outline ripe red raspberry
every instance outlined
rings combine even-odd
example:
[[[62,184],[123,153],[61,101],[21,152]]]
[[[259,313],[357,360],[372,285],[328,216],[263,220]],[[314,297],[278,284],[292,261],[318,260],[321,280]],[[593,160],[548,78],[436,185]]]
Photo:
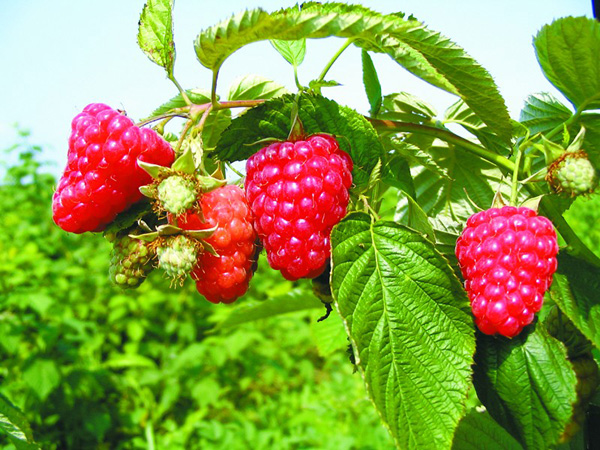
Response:
[[[514,337],[527,325],[532,322],[534,315],[542,306],[544,294],[552,282],[552,277],[557,267],[556,255],[558,251],[557,239],[552,223],[529,208],[507,206],[500,208],[492,208],[472,215],[456,244],[456,253],[462,273],[465,279],[465,288],[469,297],[476,324],[483,333],[491,335],[497,333],[509,337]]]
[[[314,278],[323,272],[330,255],[330,231],[346,214],[352,177],[353,164],[349,155],[340,149],[336,139],[327,135],[313,135],[306,139],[294,142],[278,142],[262,149],[247,160],[246,193],[255,218],[255,227],[265,249],[270,266],[281,271],[285,279],[294,280],[304,277]]]
[[[204,217],[204,222],[199,215],[189,212],[178,218],[178,226],[183,229],[194,230],[202,230],[217,226],[216,232],[204,240],[215,249],[219,256],[215,256],[206,251],[200,253],[195,267],[192,272],[192,276],[196,281],[196,286],[199,293],[212,303],[231,303],[244,294],[247,290],[255,268],[257,235],[252,226],[252,214],[242,189],[234,185],[226,185],[213,190],[203,195],[200,200],[201,211]]]
[[[72,120],[67,164],[53,197],[53,218],[56,224],[66,231],[77,233],[89,231],[102,231],[116,216],[142,197],[138,187],[151,182],[151,177],[137,165],[138,158],[143,161],[164,166],[170,166],[174,159],[174,153],[169,144],[165,141],[153,130],[135,126],[131,119],[103,104],[95,103],[87,106]]]

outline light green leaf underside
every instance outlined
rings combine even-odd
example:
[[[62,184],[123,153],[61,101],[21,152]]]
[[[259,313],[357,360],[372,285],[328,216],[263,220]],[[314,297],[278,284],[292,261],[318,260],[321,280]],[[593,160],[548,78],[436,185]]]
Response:
[[[584,17],[567,17],[556,20],[550,24],[543,27],[535,38],[534,43],[538,60],[546,77],[579,109],[595,109],[600,108],[600,47],[600,23],[592,18]]]
[[[170,76],[173,74],[173,69],[175,58],[175,50],[173,38],[173,23],[172,16],[173,0],[148,0],[141,13],[138,34],[138,44],[149,59],[164,68]]]
[[[537,93],[529,96],[526,101],[525,105],[520,114],[520,122],[529,128],[532,135],[539,132],[545,133],[564,123],[573,114],[568,108],[552,95],[548,93]]]
[[[296,40],[306,38],[323,38],[333,36],[352,39],[355,45],[369,51],[388,54],[399,64],[418,77],[444,90],[461,96],[477,115],[506,142],[510,141],[511,135],[510,118],[505,104],[491,76],[461,48],[443,36],[430,30],[417,20],[402,18],[400,14],[383,15],[364,7],[337,3],[320,4],[316,3],[304,3],[300,12],[297,7],[280,10],[270,14],[261,9],[245,11],[201,32],[195,40],[196,55],[201,64],[216,72],[230,55],[245,45],[257,41],[273,39]]]
[[[293,66],[297,67],[303,62],[306,51],[306,39],[292,40],[280,40],[274,39],[270,41],[272,45],[284,58],[288,62]]]
[[[287,89],[283,86],[269,79],[259,75],[245,75],[233,82],[229,89],[229,92],[227,97],[229,101],[240,100],[265,100],[280,96],[284,94],[288,93]]]
[[[566,358],[566,351],[563,345],[549,335],[543,326],[537,326],[532,330],[526,330],[512,340],[487,336],[479,333],[475,358],[474,383],[479,397],[494,419],[506,428],[528,449],[552,448],[557,442],[572,415],[572,406],[576,399],[575,387],[576,379],[571,365]]]
[[[392,222],[372,223],[369,216],[355,212],[337,225],[332,234],[332,289],[337,307],[342,317],[356,353],[356,359],[370,395],[383,420],[389,428],[399,448],[408,449],[450,448],[455,429],[464,412],[474,349],[473,324],[464,290],[445,260],[422,235]]]

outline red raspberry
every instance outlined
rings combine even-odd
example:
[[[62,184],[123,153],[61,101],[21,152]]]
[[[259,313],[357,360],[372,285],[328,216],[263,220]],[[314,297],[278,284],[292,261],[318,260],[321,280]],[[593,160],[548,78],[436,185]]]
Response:
[[[215,256],[206,251],[200,253],[196,266],[192,272],[192,276],[196,281],[196,286],[199,293],[212,303],[231,303],[241,296],[247,291],[249,283],[255,269],[256,251],[256,233],[252,226],[252,214],[242,189],[234,185],[226,185],[208,192],[201,197],[200,204],[205,221],[199,215],[189,212],[178,218],[178,226],[183,229],[194,230],[208,229],[217,226],[216,232],[204,241],[213,246],[219,256]]]
[[[552,282],[552,277],[557,267],[556,255],[558,251],[557,239],[552,223],[529,208],[507,206],[500,208],[492,208],[472,215],[456,244],[456,254],[465,282],[465,288],[469,297],[476,324],[483,333],[492,335],[498,333],[507,337],[513,337],[520,333],[523,327],[532,322],[534,315],[542,306],[544,294]]]
[[[138,187],[151,182],[151,177],[137,165],[138,158],[143,161],[164,166],[170,166],[174,159],[174,153],[169,144],[165,141],[153,130],[135,126],[132,120],[106,105],[98,103],[87,105],[72,121],[67,164],[53,197],[53,218],[56,224],[66,231],[77,233],[89,231],[102,231],[116,216],[142,197]]]
[[[286,279],[295,280],[303,277],[314,278],[323,272],[330,255],[330,231],[346,214],[352,177],[353,164],[349,155],[340,149],[336,139],[327,135],[314,135],[303,141],[274,143],[262,149],[247,160],[246,193],[255,218],[255,227],[265,249],[270,266],[275,269],[279,269]]]

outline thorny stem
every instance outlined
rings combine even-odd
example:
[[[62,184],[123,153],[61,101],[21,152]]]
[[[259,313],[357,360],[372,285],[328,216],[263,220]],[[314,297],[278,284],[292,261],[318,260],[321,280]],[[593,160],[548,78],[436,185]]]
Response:
[[[318,81],[323,81],[326,75],[332,66],[344,51],[347,48],[352,44],[353,41],[350,37],[342,46],[333,56],[327,64],[319,76],[317,80]]]

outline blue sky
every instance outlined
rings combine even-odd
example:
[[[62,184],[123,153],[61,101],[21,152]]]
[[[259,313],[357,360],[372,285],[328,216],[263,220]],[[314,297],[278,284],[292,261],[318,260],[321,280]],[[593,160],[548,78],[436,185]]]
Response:
[[[23,0],[12,2],[0,0],[0,60],[4,64],[0,74],[0,148],[5,148],[16,140],[13,123],[32,132],[31,142],[44,146],[46,159],[56,163],[53,171],[59,174],[65,163],[71,119],[89,102],[103,102],[126,111],[135,120],[144,117],[157,106],[177,93],[160,68],[149,61],[136,45],[137,23],[145,0],[52,0]],[[362,1],[365,6],[386,13],[401,11],[414,15],[431,29],[440,32],[460,45],[491,73],[507,103],[511,115],[516,118],[528,94],[543,91],[556,92],[543,76],[535,59],[531,39],[543,25],[563,16],[592,16],[591,0],[478,0],[451,1],[443,0],[381,1]],[[195,60],[193,40],[200,31],[241,10],[260,6],[269,11],[297,3],[290,1],[246,1],[222,0],[208,3],[197,0],[176,0],[174,13],[175,39],[177,51],[176,76],[185,88],[210,88],[210,72]],[[256,73],[276,80],[293,90],[293,75],[290,68],[268,43],[255,43],[234,54],[222,67],[218,92],[225,94],[230,83],[243,74]],[[441,113],[455,98],[413,77],[384,55],[373,55],[385,93],[408,91],[428,101]],[[343,86],[324,90],[325,95],[364,113],[369,109],[361,80],[360,51],[349,48],[331,70],[329,78],[342,82]],[[324,64],[342,43],[336,39],[309,41],[306,60],[300,68],[300,80],[305,83],[319,74]]]

